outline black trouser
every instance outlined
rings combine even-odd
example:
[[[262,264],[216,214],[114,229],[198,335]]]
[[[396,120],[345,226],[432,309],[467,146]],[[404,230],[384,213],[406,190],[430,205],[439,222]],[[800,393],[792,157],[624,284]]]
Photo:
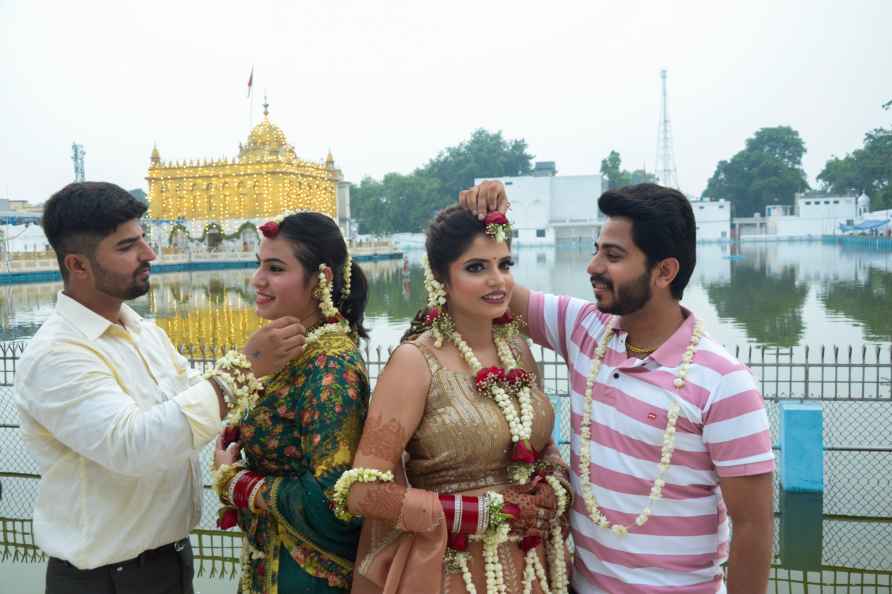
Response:
[[[193,557],[191,543],[187,539],[144,552],[134,559],[87,570],[81,570],[61,559],[50,557],[46,574],[46,594],[193,594]]]

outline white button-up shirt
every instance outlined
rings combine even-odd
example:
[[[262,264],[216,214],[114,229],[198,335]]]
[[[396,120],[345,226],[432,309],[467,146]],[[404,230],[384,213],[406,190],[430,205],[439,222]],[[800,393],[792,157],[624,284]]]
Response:
[[[200,519],[202,487],[196,453],[214,438],[220,427],[219,403],[213,387],[176,351],[165,332],[123,304],[120,325],[106,319],[60,292],[54,312],[31,340],[20,361],[16,376],[16,403],[20,414],[23,440],[37,459],[42,477],[33,515],[36,542],[47,554],[68,561],[80,569],[88,569],[133,558],[142,552],[185,538]]]

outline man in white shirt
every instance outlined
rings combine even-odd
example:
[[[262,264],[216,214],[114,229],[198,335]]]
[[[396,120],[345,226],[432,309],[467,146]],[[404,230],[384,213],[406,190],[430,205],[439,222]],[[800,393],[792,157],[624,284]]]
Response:
[[[110,183],[90,182],[67,185],[45,203],[43,229],[57,256],[64,284],[54,311],[29,343],[16,372],[16,398],[24,440],[39,463],[42,478],[33,514],[36,543],[50,556],[46,579],[46,594],[192,594],[192,555],[188,535],[200,519],[202,490],[197,453],[216,436],[227,409],[222,383],[204,380],[175,349],[164,331],[123,303],[148,292],[150,263],[157,256],[146,242],[139,220],[147,208],[123,189]],[[257,378],[276,371],[302,350],[304,329],[295,318],[280,318],[254,334],[244,348]]]

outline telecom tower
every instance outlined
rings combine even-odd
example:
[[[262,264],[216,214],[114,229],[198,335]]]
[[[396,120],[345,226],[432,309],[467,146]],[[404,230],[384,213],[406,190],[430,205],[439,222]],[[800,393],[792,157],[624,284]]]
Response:
[[[74,164],[74,182],[85,182],[84,165],[84,159],[85,153],[83,145],[72,143],[72,160]]]
[[[656,157],[656,173],[659,183],[664,186],[677,189],[679,188],[676,164],[674,154],[672,136],[667,104],[667,69],[660,70],[662,91],[661,112],[659,124]]]

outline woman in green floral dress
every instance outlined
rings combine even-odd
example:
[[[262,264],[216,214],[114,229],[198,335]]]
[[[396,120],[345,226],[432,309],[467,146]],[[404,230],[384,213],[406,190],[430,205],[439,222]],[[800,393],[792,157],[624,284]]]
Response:
[[[261,225],[263,236],[259,253],[259,267],[253,278],[258,315],[269,320],[296,316],[307,329],[305,351],[278,374],[263,379],[263,390],[238,406],[215,450],[215,485],[223,503],[218,524],[225,528],[237,521],[244,534],[240,593],[345,592],[349,590],[360,525],[356,522],[344,522],[334,517],[330,501],[334,484],[344,470],[350,469],[368,409],[369,385],[366,370],[358,348],[358,338],[367,336],[362,325],[368,285],[361,269],[351,261],[339,229],[329,217],[316,213],[300,213]],[[229,439],[237,436],[238,440],[227,446]]]

